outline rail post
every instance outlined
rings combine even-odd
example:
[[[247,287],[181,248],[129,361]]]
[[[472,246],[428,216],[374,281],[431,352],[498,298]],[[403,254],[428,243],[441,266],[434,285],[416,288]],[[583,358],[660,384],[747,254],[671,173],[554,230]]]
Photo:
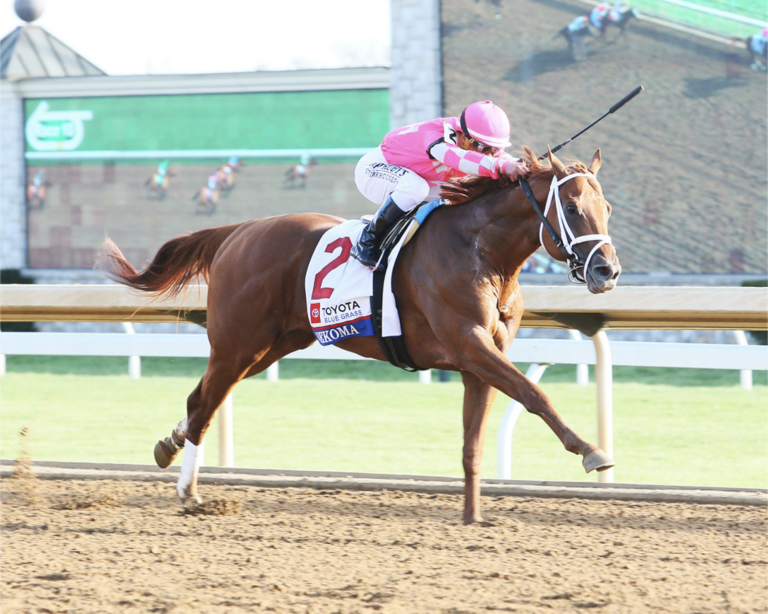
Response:
[[[752,370],[740,370],[740,384],[742,389],[747,390],[752,390],[753,387]],[[743,346],[748,346],[748,341],[744,331],[736,330],[738,331],[733,331],[737,344]]]
[[[279,363],[280,362],[276,361],[268,367],[266,371],[266,375],[267,381],[271,382],[275,382],[279,381]]]
[[[589,366],[586,364],[578,364],[576,374],[577,384],[581,386],[587,386],[589,383]],[[569,333],[572,339],[577,341],[581,341],[581,336],[580,332],[569,328]]]
[[[232,392],[226,398],[219,410],[219,466],[224,467],[234,467],[234,462],[233,420],[233,403]]]
[[[134,379],[141,379],[141,360],[140,356],[130,356],[128,366],[129,376]],[[125,333],[131,335],[135,335],[135,330],[132,323],[128,322],[122,322],[123,328]]]
[[[511,400],[501,422],[497,438],[497,477],[501,479],[512,479],[512,442],[514,429],[517,421],[523,410],[523,406],[519,402]],[[540,380],[549,364],[530,364],[525,376],[533,383],[537,384]]]
[[[600,331],[591,337],[595,346],[596,356],[595,377],[597,388],[598,442],[598,446],[609,456],[613,459],[613,416],[612,393],[612,360],[609,342],[605,331]],[[614,483],[614,470],[611,468],[598,473],[598,482]]]

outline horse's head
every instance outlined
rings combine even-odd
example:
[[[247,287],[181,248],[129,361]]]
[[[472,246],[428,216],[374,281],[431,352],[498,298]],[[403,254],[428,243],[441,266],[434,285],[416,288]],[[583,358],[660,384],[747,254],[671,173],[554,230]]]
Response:
[[[569,260],[571,267],[571,274],[578,281],[585,281],[590,291],[595,294],[602,293],[614,288],[621,269],[617,256],[607,231],[611,208],[603,195],[601,187],[596,177],[602,162],[600,148],[593,155],[589,168],[578,162],[567,167],[550,152],[549,157],[554,176],[551,181],[546,203],[545,214],[549,222],[562,239],[565,248],[559,249],[548,233],[542,229],[541,236],[544,247],[553,258],[562,261]]]

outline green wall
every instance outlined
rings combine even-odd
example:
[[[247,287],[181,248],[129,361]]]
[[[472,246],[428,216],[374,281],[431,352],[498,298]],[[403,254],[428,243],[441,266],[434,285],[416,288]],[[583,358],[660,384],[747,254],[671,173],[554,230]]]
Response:
[[[85,136],[76,151],[118,150],[123,151],[222,149],[273,149],[376,147],[389,128],[389,94],[387,89],[296,92],[69,98],[45,99],[50,111],[92,111],[92,119],[85,122]],[[28,118],[43,100],[28,98],[25,102],[25,113]],[[25,150],[33,151],[27,141]]]

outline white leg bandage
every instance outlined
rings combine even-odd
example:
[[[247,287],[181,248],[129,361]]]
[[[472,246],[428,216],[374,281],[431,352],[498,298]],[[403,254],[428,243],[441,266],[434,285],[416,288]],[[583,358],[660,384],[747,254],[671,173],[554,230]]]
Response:
[[[197,482],[199,470],[204,460],[204,447],[202,443],[199,447],[187,440],[184,447],[183,459],[180,478],[177,483],[177,492],[180,498],[184,499],[189,495],[196,495],[197,491]]]

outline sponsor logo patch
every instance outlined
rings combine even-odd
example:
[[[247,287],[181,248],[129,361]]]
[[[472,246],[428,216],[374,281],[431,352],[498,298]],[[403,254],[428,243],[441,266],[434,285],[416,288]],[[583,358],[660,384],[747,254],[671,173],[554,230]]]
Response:
[[[310,307],[310,322],[313,324],[320,324],[321,320],[320,313],[321,315],[320,303],[312,303]]]

